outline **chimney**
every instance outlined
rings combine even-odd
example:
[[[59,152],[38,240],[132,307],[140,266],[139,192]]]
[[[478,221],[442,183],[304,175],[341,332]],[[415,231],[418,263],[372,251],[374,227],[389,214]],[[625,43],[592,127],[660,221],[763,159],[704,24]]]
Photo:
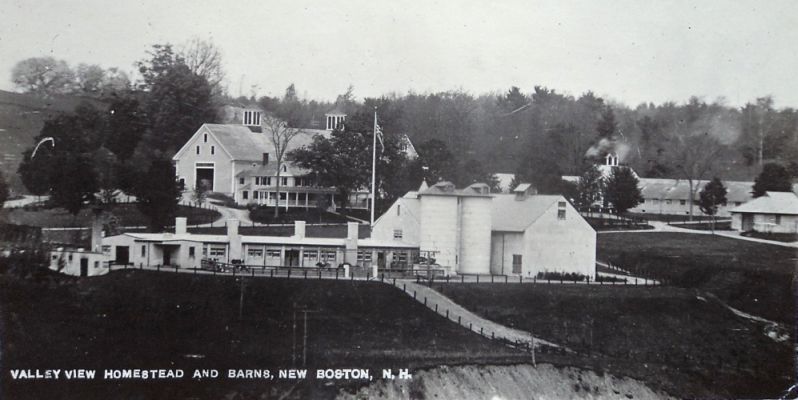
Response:
[[[267,165],[269,161],[269,153],[262,153],[262,165]]]
[[[347,222],[347,237],[345,241],[344,261],[354,266],[357,262],[358,239],[359,233],[359,226],[357,222]]]
[[[296,220],[295,222],[294,231],[294,236],[301,239],[305,237],[306,231],[305,227],[306,223],[305,221]]]
[[[186,234],[187,232],[187,218],[185,217],[177,217],[175,220],[175,234]]]
[[[227,235],[229,242],[229,247],[230,251],[229,260],[242,260],[242,242],[241,237],[239,234],[239,219],[228,219],[226,222],[227,231]]]
[[[91,246],[90,251],[95,252],[100,252],[102,249],[102,221],[100,217],[101,210],[94,210],[92,221],[91,230]]]

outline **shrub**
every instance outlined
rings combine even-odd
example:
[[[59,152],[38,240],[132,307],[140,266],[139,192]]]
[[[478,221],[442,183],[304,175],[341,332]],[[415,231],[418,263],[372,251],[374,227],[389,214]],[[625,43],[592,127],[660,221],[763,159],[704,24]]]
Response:
[[[553,272],[545,271],[537,273],[537,279],[548,280],[552,280],[573,281],[585,281],[587,277],[586,275],[578,273],[573,273]]]

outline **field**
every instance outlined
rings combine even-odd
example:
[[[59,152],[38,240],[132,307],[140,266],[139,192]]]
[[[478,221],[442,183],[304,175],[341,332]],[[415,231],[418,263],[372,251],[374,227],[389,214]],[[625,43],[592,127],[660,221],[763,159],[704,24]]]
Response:
[[[597,240],[597,259],[608,261],[630,271],[666,281],[670,285],[712,293],[733,307],[748,313],[793,326],[795,322],[795,276],[798,251],[793,248],[758,243],[710,235],[656,232],[652,233],[623,233],[599,234]]]
[[[380,283],[257,279],[244,281],[243,317],[239,319],[240,282],[235,278],[127,271],[84,281],[58,277],[35,282],[10,278],[0,274],[0,312],[2,331],[3,377],[8,376],[7,368],[180,368],[187,370],[198,368],[288,368],[301,365],[302,315],[297,312],[296,361],[292,363],[294,307],[308,309],[307,366],[331,368],[404,368],[471,363],[522,363],[530,361],[528,357],[469,332],[435,314],[392,287]],[[245,398],[258,398],[278,386],[256,380],[216,380],[161,383],[157,381],[138,382],[48,383],[12,383],[3,378],[0,394],[4,398],[165,398],[222,398],[234,392]],[[295,389],[294,398],[328,397],[337,387],[323,385],[324,381],[306,380]],[[290,389],[291,383],[279,390]]]
[[[34,211],[21,208],[0,210],[0,218],[4,218],[11,223],[23,225],[46,227],[86,227],[90,226],[93,211],[88,208],[83,208],[75,218],[63,208],[39,209]],[[117,204],[110,209],[110,213],[118,219],[118,226],[144,226],[148,224],[148,219],[137,208],[135,204]],[[217,211],[184,206],[179,206],[177,216],[188,217],[188,224],[198,224],[207,223],[215,220],[221,216]]]
[[[478,314],[498,322],[532,332],[541,337],[593,355],[584,362],[598,363],[614,373],[632,377],[681,397],[774,398],[790,385],[794,371],[791,343],[777,343],[763,334],[763,326],[738,317],[714,301],[700,299],[690,290],[668,287],[618,287],[500,284],[435,284],[444,294]]]

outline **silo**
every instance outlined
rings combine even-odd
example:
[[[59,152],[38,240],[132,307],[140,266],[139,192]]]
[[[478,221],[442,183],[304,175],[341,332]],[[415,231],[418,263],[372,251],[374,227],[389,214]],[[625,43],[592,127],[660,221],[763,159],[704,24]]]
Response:
[[[458,211],[458,197],[452,185],[446,181],[435,185],[424,192],[420,194],[420,234],[419,246],[422,253],[426,251],[434,251],[433,257],[438,265],[451,267],[451,271],[456,271],[459,249],[458,222],[459,218]]]
[[[490,263],[492,214],[492,198],[487,195],[464,195],[461,199],[461,224],[460,241],[461,255],[459,263],[458,273],[473,274],[490,274]]]

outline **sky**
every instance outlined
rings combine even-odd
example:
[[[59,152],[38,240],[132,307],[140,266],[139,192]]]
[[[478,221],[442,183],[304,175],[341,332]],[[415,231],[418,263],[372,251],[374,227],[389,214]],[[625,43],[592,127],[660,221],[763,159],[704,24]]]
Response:
[[[145,58],[150,44],[162,43],[182,44],[194,36],[214,43],[223,54],[228,94],[280,96],[291,82],[302,96],[309,99],[333,100],[351,84],[358,99],[396,93],[462,90],[475,94],[505,91],[516,85],[529,94],[537,84],[576,96],[588,91],[632,107],[642,102],[684,102],[693,95],[710,102],[722,97],[727,105],[739,106],[758,97],[772,95],[777,107],[798,107],[798,2],[794,1],[493,1],[380,1],[376,0],[318,1],[119,0],[44,1],[0,0],[0,90],[15,90],[10,78],[14,63],[30,57],[51,56],[73,65],[88,63],[134,72],[133,62]]]

